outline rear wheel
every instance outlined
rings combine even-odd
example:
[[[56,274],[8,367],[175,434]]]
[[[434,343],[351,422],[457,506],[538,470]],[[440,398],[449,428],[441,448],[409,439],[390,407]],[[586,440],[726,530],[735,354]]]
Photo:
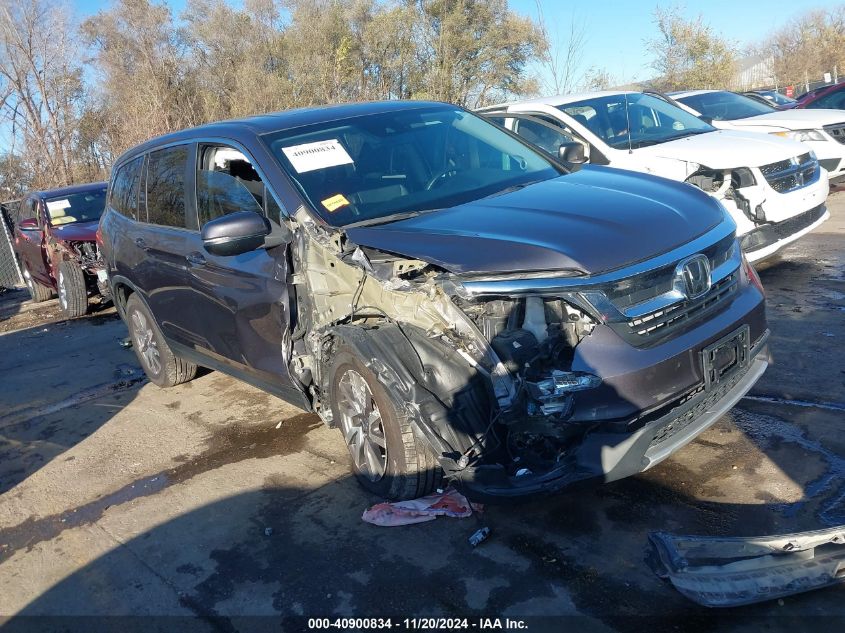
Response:
[[[62,261],[59,265],[57,285],[60,306],[65,315],[69,317],[79,317],[87,313],[88,307],[87,287],[84,273],[80,265],[73,261]]]
[[[353,471],[360,484],[369,491],[388,499],[411,499],[431,493],[442,478],[441,469],[430,449],[415,435],[407,415],[397,406],[401,399],[391,395],[373,372],[367,367],[348,348],[340,348],[331,369],[331,399],[334,417],[342,433],[351,457]]]
[[[178,357],[170,349],[148,309],[136,295],[132,294],[127,300],[125,311],[127,325],[136,355],[150,381],[161,387],[171,387],[191,380],[196,374],[197,366]]]
[[[38,303],[46,301],[52,297],[52,290],[46,286],[39,283],[33,279],[28,269],[24,265],[22,274],[31,296],[31,300],[35,303]]]

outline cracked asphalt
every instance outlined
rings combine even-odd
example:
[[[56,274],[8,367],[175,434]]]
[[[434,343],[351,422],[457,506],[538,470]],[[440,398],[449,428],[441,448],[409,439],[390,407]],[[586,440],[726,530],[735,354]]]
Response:
[[[119,345],[127,330],[111,310],[87,318],[33,325],[29,310],[25,329],[15,329],[12,315],[0,333],[0,616],[58,615],[321,616],[577,616],[578,630],[640,632],[647,617],[679,631],[790,629],[814,615],[845,615],[845,587],[839,586],[750,607],[714,612],[692,604],[652,573],[645,561],[647,534],[653,530],[706,535],[755,535],[807,530],[845,523],[845,193],[837,192],[828,200],[833,219],[789,248],[760,273],[767,290],[774,362],[752,393],[716,425],[668,461],[639,477],[515,506],[488,508],[483,516],[388,529],[362,523],[361,512],[375,501],[349,477],[347,456],[339,433],[325,429],[317,418],[219,373],[207,372],[185,385],[163,391],[143,379],[132,351]],[[490,539],[474,550],[466,540],[482,524],[493,529]]]

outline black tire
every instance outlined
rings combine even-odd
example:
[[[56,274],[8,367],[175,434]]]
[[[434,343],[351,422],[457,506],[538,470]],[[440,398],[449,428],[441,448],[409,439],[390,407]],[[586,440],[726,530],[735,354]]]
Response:
[[[70,318],[86,315],[88,309],[88,296],[85,275],[80,265],[76,261],[60,261],[58,273],[57,284],[60,308],[65,315]]]
[[[367,490],[386,499],[395,500],[413,499],[431,493],[442,480],[442,470],[428,445],[416,437],[408,417],[400,408],[401,398],[389,392],[372,371],[346,346],[341,346],[337,351],[330,372],[330,399],[335,423],[341,431],[350,453],[352,469],[359,483]],[[353,444],[350,440],[341,410],[346,392],[341,384],[346,374],[351,371],[362,378],[369,390],[374,410],[380,415],[381,434],[372,434],[385,442],[384,450],[372,443],[373,448],[379,450],[384,470],[381,476],[374,478],[374,474],[357,463]]]
[[[48,300],[52,297],[53,293],[52,289],[39,283],[33,279],[28,269],[24,266],[22,270],[23,277],[31,296],[32,303],[40,303]]]
[[[128,299],[125,310],[126,322],[136,355],[149,380],[160,387],[170,387],[187,382],[196,376],[197,366],[175,355],[167,344],[157,324],[144,303],[133,293]]]

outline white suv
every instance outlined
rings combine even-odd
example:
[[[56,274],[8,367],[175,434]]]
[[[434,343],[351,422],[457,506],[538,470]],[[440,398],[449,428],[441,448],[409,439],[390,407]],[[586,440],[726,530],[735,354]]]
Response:
[[[584,146],[586,162],[648,173],[695,185],[720,200],[735,220],[743,248],[749,261],[758,261],[769,256],[818,226],[830,217],[824,204],[829,190],[827,174],[809,148],[796,141],[749,132],[719,130],[658,95],[636,92],[608,91],[542,98],[484,108],[479,113],[557,157],[561,150],[577,142]]]
[[[769,134],[802,142],[816,153],[820,164],[827,170],[829,179],[838,182],[845,179],[845,111],[833,109],[796,109],[782,110],[729,91],[697,90],[669,94],[684,108],[720,129],[732,129]]]

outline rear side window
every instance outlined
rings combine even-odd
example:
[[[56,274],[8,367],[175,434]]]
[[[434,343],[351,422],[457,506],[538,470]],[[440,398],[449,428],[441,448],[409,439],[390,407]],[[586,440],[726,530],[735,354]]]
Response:
[[[516,133],[526,140],[539,147],[555,158],[558,156],[558,149],[561,144],[573,141],[572,137],[564,132],[560,127],[545,124],[538,120],[527,118],[519,118],[517,121]]]
[[[144,157],[139,157],[119,167],[114,176],[109,201],[109,206],[119,213],[134,220],[138,220],[138,196],[140,185],[140,175]]]
[[[146,187],[146,196],[148,219],[150,223],[159,225],[185,228],[185,178],[188,155],[188,146],[183,145],[150,152],[148,161]]]

